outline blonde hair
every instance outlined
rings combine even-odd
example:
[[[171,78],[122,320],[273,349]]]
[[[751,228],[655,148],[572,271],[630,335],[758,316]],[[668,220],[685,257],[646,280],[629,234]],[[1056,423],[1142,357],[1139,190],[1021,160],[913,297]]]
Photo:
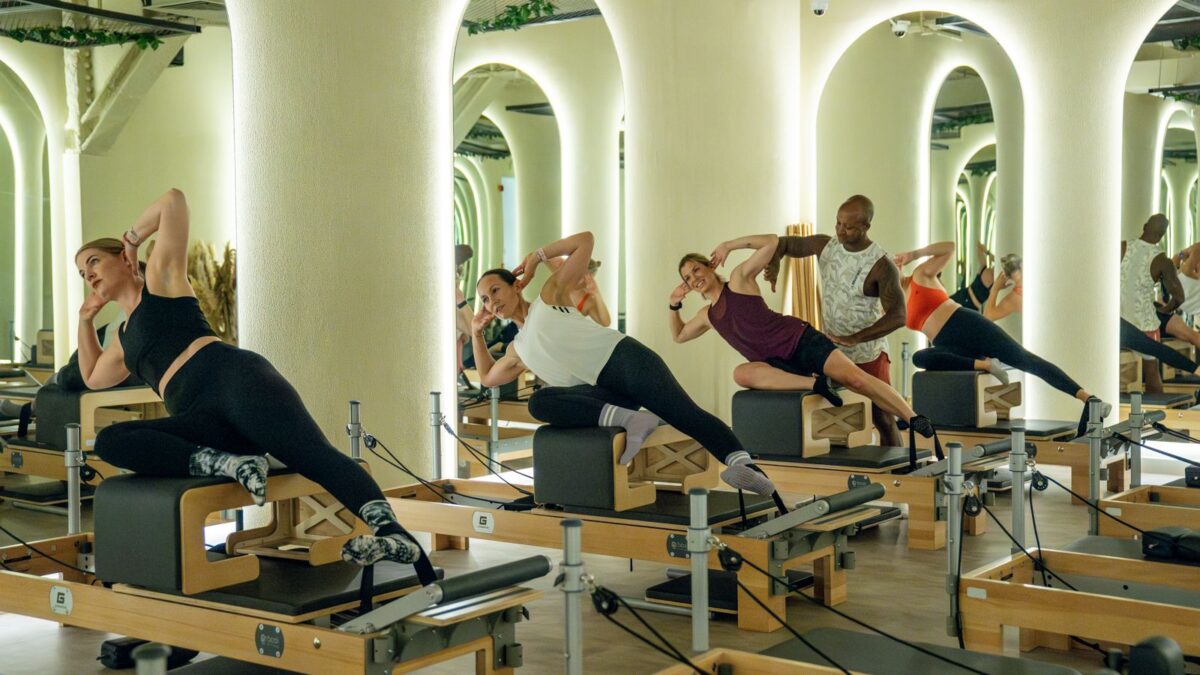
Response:
[[[1023,260],[1021,256],[1017,254],[1006,254],[1000,258],[1000,265],[1002,270],[1006,276],[1011,277],[1013,274],[1022,270]]]
[[[87,242],[76,251],[75,258],[84,251],[90,249],[96,249],[114,255],[119,255],[124,251],[125,245],[121,240],[110,237],[104,237]]]

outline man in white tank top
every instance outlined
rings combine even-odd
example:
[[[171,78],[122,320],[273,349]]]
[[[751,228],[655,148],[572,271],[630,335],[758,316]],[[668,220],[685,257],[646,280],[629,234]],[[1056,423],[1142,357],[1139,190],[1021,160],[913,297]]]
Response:
[[[1154,214],[1143,226],[1140,238],[1121,243],[1120,286],[1120,317],[1157,342],[1161,337],[1159,313],[1169,316],[1185,299],[1185,293],[1174,266],[1159,245],[1169,226],[1169,220],[1162,214]],[[1162,392],[1162,384],[1156,360],[1147,358],[1143,364],[1147,392]],[[1156,303],[1157,288],[1161,282],[1167,289],[1170,299],[1162,304]]]
[[[868,233],[874,213],[873,203],[866,196],[854,195],[841,205],[837,213],[836,240],[827,235],[815,235],[807,237],[782,237],[774,259],[765,272],[765,278],[774,286],[778,276],[779,262],[784,255],[795,257],[818,255],[822,286],[822,329],[842,352],[865,371],[890,385],[890,363],[885,336],[905,325],[906,309],[899,272],[887,252],[871,240]],[[884,446],[901,446],[901,440],[894,417],[873,406],[873,420]]]

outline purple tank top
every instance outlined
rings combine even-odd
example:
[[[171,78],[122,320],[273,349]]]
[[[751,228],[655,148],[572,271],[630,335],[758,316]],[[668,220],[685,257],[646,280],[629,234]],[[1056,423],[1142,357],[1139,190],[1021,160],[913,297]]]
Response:
[[[808,324],[799,318],[784,315],[770,309],[761,296],[736,293],[727,284],[717,301],[709,307],[708,316],[710,324],[723,338],[743,356],[751,362],[764,362],[771,358],[788,359],[792,356],[801,337]]]

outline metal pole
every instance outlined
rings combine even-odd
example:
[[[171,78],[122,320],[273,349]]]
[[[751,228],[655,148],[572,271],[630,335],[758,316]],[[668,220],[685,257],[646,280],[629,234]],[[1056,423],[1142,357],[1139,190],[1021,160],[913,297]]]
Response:
[[[1011,496],[1012,508],[1012,535],[1021,546],[1025,546],[1025,478],[1027,466],[1027,455],[1025,445],[1025,427],[1023,419],[1012,419],[1010,423],[1011,439],[1012,445],[1010,453],[1009,467],[1012,478]],[[1016,554],[1021,549],[1014,545],[1011,550]]]
[[[157,643],[147,643],[137,647],[131,652],[136,664],[136,675],[165,675],[167,671],[167,659],[172,650],[169,646]]]
[[[561,566],[563,577],[562,589],[564,594],[565,618],[565,674],[570,675],[583,675],[582,624],[582,595],[584,591],[582,558],[581,553],[581,521],[577,519],[567,519],[560,522],[563,529],[563,559]]]
[[[494,446],[500,441],[499,429],[499,416],[500,388],[494,386],[489,388],[490,406],[490,442]],[[494,449],[489,448],[489,456],[493,456]]]
[[[360,421],[360,401],[356,400],[349,400],[349,422],[346,428],[349,437],[350,455],[353,459],[361,459],[361,449],[360,444],[362,436],[362,427]]]
[[[430,391],[431,411],[431,416],[430,420],[432,435],[434,477],[441,478],[442,444],[441,428],[444,417],[441,412],[440,401],[440,392],[436,391]]]
[[[902,397],[908,399],[909,373],[909,341],[902,342],[901,357],[901,366],[902,370],[901,375],[901,384],[902,388],[901,393]]]
[[[697,653],[706,652],[709,648],[709,593],[708,560],[710,548],[710,530],[708,522],[707,496],[708,490],[701,488],[696,488],[689,491],[690,501],[690,523],[688,531],[688,548],[691,565],[691,596],[692,650]]]
[[[949,460],[949,469],[945,478],[945,496],[947,512],[947,543],[948,571],[946,579],[946,586],[950,601],[950,614],[947,621],[948,636],[956,636],[958,629],[957,617],[958,613],[957,581],[960,573],[961,561],[959,557],[959,542],[962,526],[962,502],[964,477],[962,467],[962,445],[957,442],[949,442],[946,448]]]
[[[1142,427],[1144,423],[1144,415],[1142,409],[1142,392],[1132,392],[1131,397],[1131,409],[1129,417],[1130,429],[1130,438],[1137,443],[1141,442]],[[1141,486],[1142,472],[1142,454],[1140,445],[1132,444],[1130,448],[1131,469],[1130,474],[1130,488]]]
[[[67,447],[64,457],[67,475],[67,499],[68,535],[74,535],[81,532],[81,481],[80,470],[83,465],[83,455],[80,445],[80,425],[76,423],[68,423],[66,427],[67,437]]]
[[[1087,433],[1089,450],[1089,470],[1088,499],[1093,505],[1098,503],[1100,487],[1099,488],[1100,460],[1102,441],[1102,423],[1100,417],[1101,401],[1095,397],[1088,399],[1088,429]],[[1089,535],[1099,535],[1099,513],[1093,508],[1089,508]]]

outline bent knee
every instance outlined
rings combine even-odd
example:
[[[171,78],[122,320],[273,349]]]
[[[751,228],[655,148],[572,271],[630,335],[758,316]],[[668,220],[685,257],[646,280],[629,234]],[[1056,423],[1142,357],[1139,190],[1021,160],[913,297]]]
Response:
[[[753,388],[758,381],[758,377],[762,364],[754,363],[745,363],[736,367],[733,373],[734,380],[737,385],[744,388]]]
[[[123,440],[126,436],[126,431],[121,424],[115,424],[99,429],[94,442],[93,452],[101,459],[112,464],[112,459],[118,454],[120,449],[124,444]]]

